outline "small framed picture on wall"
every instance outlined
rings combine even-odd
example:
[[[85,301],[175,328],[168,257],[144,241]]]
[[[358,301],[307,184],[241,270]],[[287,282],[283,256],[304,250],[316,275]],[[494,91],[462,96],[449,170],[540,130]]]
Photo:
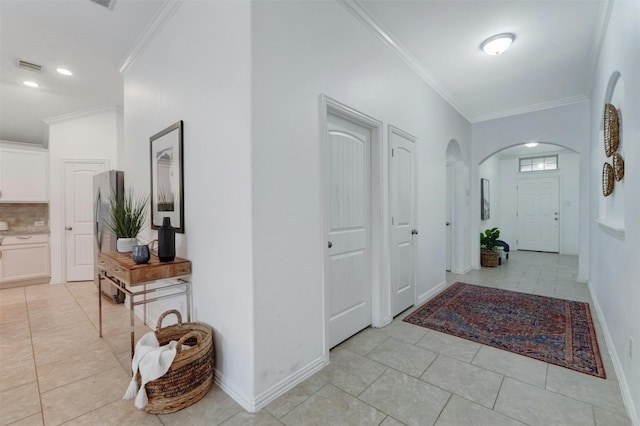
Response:
[[[481,178],[481,220],[488,220],[490,217],[490,183],[488,179]]]

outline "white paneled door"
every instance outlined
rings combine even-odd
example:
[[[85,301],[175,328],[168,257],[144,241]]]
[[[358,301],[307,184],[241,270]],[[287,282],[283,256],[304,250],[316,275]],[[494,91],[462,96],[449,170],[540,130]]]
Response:
[[[371,324],[372,320],[371,245],[371,180],[370,176],[371,164],[371,130],[331,114],[327,115],[326,173],[325,177],[326,205],[325,214],[327,237],[326,281],[329,321],[328,340],[331,348]]]
[[[517,246],[519,250],[527,250],[549,252],[559,252],[559,182],[558,178],[542,178],[534,179],[519,180],[517,188],[518,198],[517,221],[518,225],[517,234]]]
[[[94,228],[95,224],[93,216],[93,175],[105,171],[107,167],[105,162],[64,162],[65,212],[65,221],[64,238],[66,245],[66,281],[79,281],[92,280],[94,271]]]
[[[416,223],[416,180],[415,157],[415,138],[397,129],[390,127],[389,138],[391,149],[390,169],[392,230],[391,235],[391,310],[392,316],[396,315],[415,304],[415,261],[414,238],[417,234]]]

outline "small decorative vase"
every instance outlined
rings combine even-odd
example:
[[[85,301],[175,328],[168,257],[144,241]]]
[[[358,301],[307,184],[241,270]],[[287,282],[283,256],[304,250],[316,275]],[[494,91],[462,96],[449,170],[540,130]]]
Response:
[[[170,217],[164,217],[162,226],[158,230],[158,257],[161,262],[173,261],[175,258],[175,228],[171,226]]]
[[[137,245],[133,247],[132,258],[136,264],[143,264],[147,263],[150,259],[150,253],[148,245]]]
[[[134,246],[137,245],[137,239],[135,238],[119,238],[118,237],[116,246],[118,252],[132,252]]]

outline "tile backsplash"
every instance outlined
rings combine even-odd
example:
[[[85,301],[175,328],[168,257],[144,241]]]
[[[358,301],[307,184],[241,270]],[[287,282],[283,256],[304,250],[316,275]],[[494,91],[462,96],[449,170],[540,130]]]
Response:
[[[0,220],[8,222],[9,231],[16,232],[49,232],[49,208],[48,203],[0,203]],[[44,222],[44,226],[35,226],[35,222]]]

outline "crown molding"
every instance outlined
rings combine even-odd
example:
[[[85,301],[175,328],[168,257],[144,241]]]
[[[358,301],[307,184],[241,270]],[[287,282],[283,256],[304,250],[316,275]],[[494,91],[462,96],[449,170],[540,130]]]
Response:
[[[523,114],[554,108],[575,104],[587,101],[589,101],[588,97],[584,95],[577,95],[571,97],[563,98],[549,101],[506,110],[498,111],[499,112],[479,116],[474,118],[470,123],[476,123]]]
[[[595,31],[592,43],[592,49],[590,53],[589,64],[587,70],[586,82],[585,83],[587,93],[590,93],[594,85],[594,80],[597,68],[609,23],[613,5],[613,0],[604,0],[601,4]]]
[[[465,111],[450,92],[441,84],[432,75],[412,53],[405,47],[387,30],[373,16],[358,0],[336,0],[342,6],[353,16],[367,29],[377,37],[395,53],[412,69],[437,93],[443,98],[459,113],[470,122],[472,122],[470,115]]]
[[[107,112],[122,112],[122,107],[116,106],[101,106],[99,107],[90,108],[70,113],[64,114],[59,115],[48,118],[43,119],[42,121],[49,126],[55,124],[88,116],[100,113]]]
[[[124,75],[132,67],[135,62],[144,52],[149,44],[157,35],[186,0],[164,0],[163,4],[153,18],[147,25],[122,63],[119,68],[119,72]]]

